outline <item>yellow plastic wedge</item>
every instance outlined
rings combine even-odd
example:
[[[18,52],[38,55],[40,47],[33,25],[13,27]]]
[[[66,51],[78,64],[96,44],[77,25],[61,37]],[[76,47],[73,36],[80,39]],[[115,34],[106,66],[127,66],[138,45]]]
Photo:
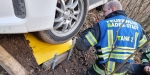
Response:
[[[69,40],[68,42],[61,44],[59,44],[55,45],[44,42],[35,37],[32,33],[26,33],[28,34],[24,34],[24,35],[27,41],[28,39],[29,41],[29,45],[32,49],[33,50],[33,54],[38,64],[39,65],[45,62],[50,59],[52,59],[55,55],[57,53],[59,55],[67,51],[71,48],[72,44],[72,40]]]

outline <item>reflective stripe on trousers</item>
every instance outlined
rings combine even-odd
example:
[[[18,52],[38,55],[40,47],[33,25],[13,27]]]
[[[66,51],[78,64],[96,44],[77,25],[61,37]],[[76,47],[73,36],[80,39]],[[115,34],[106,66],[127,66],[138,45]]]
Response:
[[[107,68],[107,72],[106,73],[108,74],[105,74],[105,71],[101,69],[95,64],[93,64],[93,67],[95,71],[96,72],[100,75],[110,75],[115,69],[115,62],[109,61],[108,64]],[[112,75],[125,75],[126,72],[122,72],[124,73],[115,73]],[[105,65],[104,64],[104,66],[105,66]]]

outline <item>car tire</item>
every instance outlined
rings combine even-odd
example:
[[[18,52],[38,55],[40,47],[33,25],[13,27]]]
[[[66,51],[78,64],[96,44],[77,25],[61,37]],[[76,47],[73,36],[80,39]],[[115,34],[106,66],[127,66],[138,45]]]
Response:
[[[39,39],[40,37],[43,41],[53,44],[58,44],[63,43],[69,40],[74,36],[76,35],[76,34],[80,29],[83,25],[84,21],[85,20],[88,9],[88,0],[58,0],[57,5],[56,13],[55,17],[55,21],[52,29],[50,30],[46,30],[37,32]],[[62,18],[64,19],[62,20],[57,20],[61,18]],[[59,11],[61,10],[65,11],[62,13],[62,11]],[[59,10],[57,9],[61,9]],[[63,4],[64,3],[66,4]]]

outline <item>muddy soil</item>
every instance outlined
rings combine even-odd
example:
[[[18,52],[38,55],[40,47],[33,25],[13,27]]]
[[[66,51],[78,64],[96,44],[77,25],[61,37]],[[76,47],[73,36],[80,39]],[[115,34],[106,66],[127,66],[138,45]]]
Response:
[[[77,51],[79,50],[74,49],[74,51],[70,59],[71,60],[66,60],[64,61],[60,64],[56,66],[54,70],[44,70],[40,65],[38,66],[32,53],[32,51],[28,44],[29,42],[24,38],[23,34],[20,34],[16,35],[0,35],[0,45],[6,49],[12,56],[14,56],[15,59],[19,61],[18,62],[22,64],[22,66],[24,66],[31,75],[84,75],[86,72],[87,68],[91,67],[92,63],[94,62],[95,58],[93,51],[94,50],[89,50],[85,52]],[[0,74],[5,75],[9,75],[1,66],[0,70]]]

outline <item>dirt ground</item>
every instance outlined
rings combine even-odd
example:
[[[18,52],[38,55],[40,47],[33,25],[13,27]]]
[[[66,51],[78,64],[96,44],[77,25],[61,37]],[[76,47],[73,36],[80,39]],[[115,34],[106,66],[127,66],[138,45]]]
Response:
[[[28,44],[28,41],[24,38],[23,34],[20,34],[16,35],[0,35],[0,45],[6,49],[12,56],[14,56],[15,59],[19,61],[18,62],[22,64],[22,66],[24,66],[31,75],[84,75],[86,73],[86,69],[90,67],[94,61],[95,59],[94,55],[92,50],[90,50],[86,52],[82,52],[75,49],[74,50],[74,51],[70,59],[71,60],[66,60],[57,66],[56,66],[54,70],[45,70],[40,66],[38,66],[32,53],[32,51]],[[1,66],[0,69],[0,74],[3,75],[9,75]]]
[[[71,60],[66,60],[61,63],[60,64],[56,66],[54,70],[50,69],[52,70],[44,70],[40,65],[38,66],[32,53],[32,51],[28,44],[29,43],[25,38],[23,34],[18,34],[16,35],[0,35],[0,45],[6,49],[12,56],[14,56],[15,59],[19,61],[18,62],[22,64],[23,68],[24,66],[30,74],[31,75],[85,75],[87,69],[91,67],[92,63],[94,63],[95,59],[94,52],[92,49],[84,52],[79,51],[75,49],[74,50],[72,55],[70,59]],[[9,75],[1,66],[0,68],[0,75]]]

